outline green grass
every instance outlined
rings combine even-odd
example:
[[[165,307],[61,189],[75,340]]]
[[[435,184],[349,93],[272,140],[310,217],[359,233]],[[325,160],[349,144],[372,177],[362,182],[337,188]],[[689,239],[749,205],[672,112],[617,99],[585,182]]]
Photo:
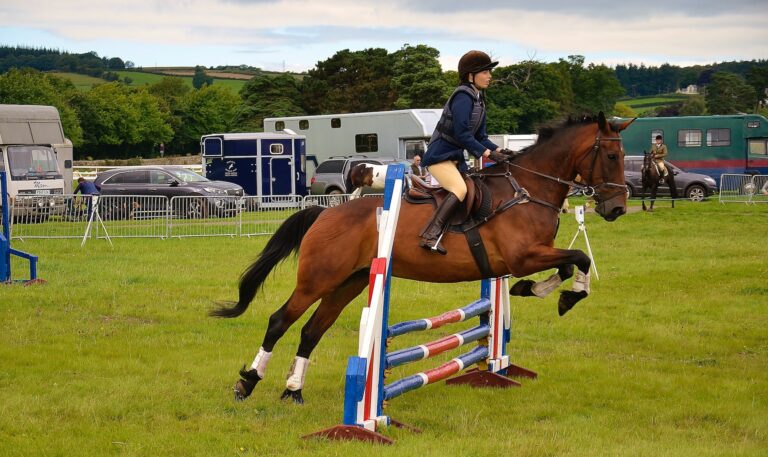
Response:
[[[162,80],[166,75],[134,71],[117,71],[121,79],[128,77],[132,79],[131,86],[138,86],[154,84]],[[236,93],[247,83],[247,80],[239,80],[229,79],[213,78],[213,84],[219,86],[228,88]],[[192,87],[192,76],[175,76],[182,79],[190,87]]]
[[[76,73],[53,72],[52,74],[56,76],[61,78],[68,79],[73,83],[78,90],[83,91],[89,91],[93,85],[104,84],[106,81],[103,79],[85,75]]]
[[[132,80],[129,86],[140,86],[153,84],[159,82],[165,77],[164,75],[134,71],[117,71],[121,79],[128,77]],[[103,84],[107,82],[104,79],[92,77],[75,73],[61,73],[55,72],[54,75],[71,80],[78,89],[84,91],[90,90],[94,84]],[[241,80],[214,78],[214,85],[228,88],[236,93],[248,82],[245,80]],[[184,77],[178,76],[190,87],[192,87],[192,77]]]
[[[266,238],[117,239],[113,249],[103,240],[90,240],[82,250],[79,240],[31,240],[12,246],[40,256],[39,270],[47,285],[4,287],[0,293],[0,455],[154,456],[158,455],[203,456],[354,456],[372,452],[384,456],[723,456],[761,456],[768,448],[768,249],[763,228],[768,226],[768,206],[722,205],[712,201],[699,204],[682,202],[673,210],[661,202],[652,214],[633,212],[610,224],[588,213],[587,227],[601,280],[592,281],[592,295],[562,318],[556,316],[557,298],[513,300],[513,342],[510,349],[514,362],[539,372],[538,380],[523,380],[521,389],[481,390],[433,385],[393,400],[385,412],[394,418],[423,429],[421,434],[395,429],[385,432],[397,441],[394,447],[373,449],[365,444],[300,440],[300,436],[341,422],[345,359],[355,351],[362,296],[347,308],[314,353],[308,373],[304,407],[278,401],[306,315],[292,328],[277,347],[266,379],[245,403],[233,403],[231,392],[239,367],[252,361],[270,316],[287,298],[294,284],[295,264],[292,260],[279,267],[244,317],[222,321],[205,316],[214,301],[235,299],[237,277],[264,246]],[[475,300],[479,286],[475,283],[436,285],[397,280],[393,289],[392,321],[435,315]],[[577,229],[572,217],[563,216],[557,246],[567,246]],[[400,375],[450,359],[450,355],[396,371]],[[403,338],[396,345],[427,341],[423,335]],[[13,261],[17,276],[25,275],[25,263]],[[457,331],[454,325],[427,338]]]
[[[628,106],[634,110],[639,114],[655,109],[655,108],[681,102],[687,99],[690,96],[677,94],[665,94],[667,95],[655,96],[648,96],[640,97],[624,100],[620,100],[620,102]]]

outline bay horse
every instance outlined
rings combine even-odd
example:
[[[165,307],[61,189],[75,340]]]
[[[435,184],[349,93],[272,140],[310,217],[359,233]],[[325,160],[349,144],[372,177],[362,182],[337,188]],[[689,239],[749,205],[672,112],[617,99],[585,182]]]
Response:
[[[573,275],[573,265],[577,270],[572,291],[562,291],[558,307],[561,316],[589,293],[590,259],[583,251],[554,248],[561,206],[571,186],[583,190],[597,201],[596,212],[608,221],[613,221],[626,212],[626,187],[624,183],[624,154],[619,133],[635,119],[619,124],[609,124],[601,111],[598,116],[576,120],[570,119],[560,125],[541,130],[537,143],[511,161],[485,168],[478,173],[492,193],[493,208],[497,210],[523,193],[524,203],[509,206],[479,228],[493,275],[522,277],[553,268],[558,270],[549,279],[537,283],[521,279],[509,292],[519,296],[545,296]],[[320,299],[319,305],[301,331],[301,340],[282,396],[302,404],[302,388],[310,354],[347,304],[361,293],[369,283],[369,268],[377,252],[378,239],[376,209],[382,202],[381,197],[356,199],[332,208],[310,207],[293,214],[280,226],[253,264],[240,277],[238,302],[225,304],[209,313],[214,316],[235,317],[244,313],[274,266],[298,249],[298,269],[295,289],[286,302],[271,315],[263,342],[250,368],[243,367],[234,389],[236,401],[245,399],[263,377],[275,344],[304,312]],[[397,277],[426,282],[445,283],[481,280],[483,275],[474,260],[463,234],[449,232],[441,239],[448,252],[444,257],[418,247],[419,233],[433,213],[432,205],[413,205],[403,201],[392,253],[392,274]],[[585,184],[572,182],[578,173]]]
[[[651,154],[644,151],[643,166],[641,172],[641,180],[642,186],[641,199],[643,211],[653,212],[653,208],[656,198],[659,186],[662,179],[660,176],[659,171],[652,159]],[[678,197],[673,169],[667,164],[667,175],[662,181],[669,187],[672,198],[672,208],[675,208],[675,201]],[[646,191],[650,189],[650,206],[646,209],[645,199]]]

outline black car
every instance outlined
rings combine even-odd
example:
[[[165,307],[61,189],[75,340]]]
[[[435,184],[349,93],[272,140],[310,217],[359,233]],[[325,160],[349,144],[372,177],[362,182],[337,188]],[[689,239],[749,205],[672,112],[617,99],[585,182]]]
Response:
[[[715,180],[709,176],[701,174],[688,172],[681,168],[676,166],[669,162],[665,161],[668,170],[673,173],[679,197],[684,197],[694,201],[701,201],[717,192],[717,186]],[[643,164],[643,156],[625,156],[625,182],[627,186],[630,197],[640,197],[642,191],[641,172]],[[657,196],[671,196],[670,188],[665,184],[658,186]],[[646,196],[650,196],[650,190],[648,190]]]
[[[243,194],[243,188],[237,184],[221,181],[212,181],[188,169],[178,166],[140,166],[119,168],[99,173],[94,181],[102,196],[99,208],[104,218],[128,218],[162,216],[168,208],[169,199],[180,197],[173,200],[173,216],[191,218],[206,217],[212,214],[221,216],[236,212],[239,207],[239,201]],[[111,198],[111,196],[133,196],[136,198]]]

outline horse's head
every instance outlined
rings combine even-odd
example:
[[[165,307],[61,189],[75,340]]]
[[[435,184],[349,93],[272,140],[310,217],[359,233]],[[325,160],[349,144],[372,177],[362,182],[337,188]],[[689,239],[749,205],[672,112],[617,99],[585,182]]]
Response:
[[[624,154],[619,133],[630,125],[634,119],[621,123],[611,123],[606,120],[604,113],[600,112],[597,118],[597,129],[592,146],[578,161],[576,170],[588,186],[587,194],[593,196],[597,203],[596,212],[608,221],[613,221],[626,212],[626,203],[627,195],[624,174]]]
[[[365,186],[369,187],[373,185],[373,168],[370,164],[360,163],[351,168],[349,175],[350,189],[356,189]]]

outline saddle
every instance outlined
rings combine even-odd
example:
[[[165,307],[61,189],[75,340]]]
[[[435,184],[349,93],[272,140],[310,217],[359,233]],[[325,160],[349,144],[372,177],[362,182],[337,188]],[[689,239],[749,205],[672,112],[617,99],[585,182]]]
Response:
[[[475,176],[471,177],[464,175],[464,180],[467,187],[467,193],[465,199],[455,211],[449,223],[451,231],[464,232],[463,227],[488,216],[492,211],[492,200],[490,191],[480,178]],[[405,194],[405,200],[412,204],[425,204],[429,203],[436,207],[446,198],[449,193],[444,187],[430,185],[417,176],[411,176],[411,186]]]

